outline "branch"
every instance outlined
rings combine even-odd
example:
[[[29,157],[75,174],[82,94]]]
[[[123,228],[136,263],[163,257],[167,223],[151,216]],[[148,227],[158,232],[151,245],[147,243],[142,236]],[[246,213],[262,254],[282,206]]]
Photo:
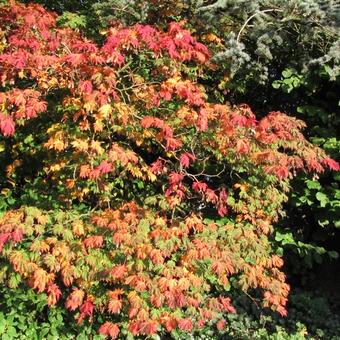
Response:
[[[212,4],[200,7],[196,10],[199,12],[213,10],[221,8],[224,8],[226,5],[226,0],[218,0],[218,1]]]
[[[247,19],[243,25],[238,33],[237,37],[236,42],[239,43],[240,37],[242,32],[250,21],[256,16],[256,15],[265,13],[270,12],[283,12],[283,10],[279,9],[265,9],[267,10],[257,11]]]

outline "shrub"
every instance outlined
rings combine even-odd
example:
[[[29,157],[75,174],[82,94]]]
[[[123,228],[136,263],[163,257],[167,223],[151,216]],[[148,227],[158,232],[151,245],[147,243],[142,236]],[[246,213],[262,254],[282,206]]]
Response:
[[[211,103],[203,87],[195,81],[209,62],[209,51],[177,23],[170,24],[166,33],[150,26],[137,25],[126,28],[117,25],[109,28],[104,45],[97,45],[70,28],[56,28],[56,14],[46,12],[41,6],[12,3],[0,8],[1,30],[1,62],[0,129],[2,136],[2,191],[5,196],[2,206],[6,210],[0,220],[1,280],[14,290],[22,283],[47,296],[48,306],[64,305],[67,310],[75,312],[78,324],[102,315],[99,333],[115,338],[121,333],[128,337],[180,331],[192,332],[207,325],[222,327],[227,314],[236,312],[228,292],[262,294],[262,305],[285,315],[289,287],[281,270],[284,261],[273,250],[268,238],[283,211],[282,204],[286,201],[290,182],[298,170],[321,172],[327,167],[337,170],[340,166],[321,150],[308,142],[301,133],[304,123],[279,112],[272,112],[258,121],[248,105],[233,106]]]

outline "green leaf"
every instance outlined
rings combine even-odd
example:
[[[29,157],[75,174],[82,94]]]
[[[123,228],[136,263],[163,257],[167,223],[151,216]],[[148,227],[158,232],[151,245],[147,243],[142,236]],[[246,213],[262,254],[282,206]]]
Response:
[[[320,203],[320,205],[321,207],[325,207],[329,201],[328,197],[325,194],[321,192],[317,192],[315,198],[316,196],[316,198]]]
[[[337,259],[339,258],[339,256],[338,252],[334,251],[328,251],[328,256],[329,254],[330,258]]]
[[[288,78],[292,76],[293,72],[293,70],[291,69],[286,69],[282,72],[282,76],[285,78]]]
[[[150,232],[150,224],[148,220],[146,219],[141,219],[138,226],[138,232],[144,234],[146,234]]]
[[[317,181],[311,180],[307,180],[306,183],[308,188],[311,189],[320,189],[321,187],[320,183]]]
[[[277,80],[272,83],[272,87],[275,89],[279,89],[281,86],[282,82],[278,80]]]

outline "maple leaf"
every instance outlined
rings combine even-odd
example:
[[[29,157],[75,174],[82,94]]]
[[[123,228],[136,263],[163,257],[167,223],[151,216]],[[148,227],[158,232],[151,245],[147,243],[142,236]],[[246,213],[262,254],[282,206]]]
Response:
[[[101,174],[106,174],[112,171],[112,164],[106,161],[102,161],[100,165],[97,168],[98,172],[99,170]]]
[[[118,336],[120,332],[118,325],[110,322],[105,322],[99,329],[99,334],[107,335],[108,336],[112,339],[116,339]]]
[[[9,116],[2,113],[0,113],[0,130],[5,137],[8,137],[13,135],[15,131],[15,125],[13,119]]]
[[[150,116],[145,116],[141,121],[141,125],[143,128],[147,128],[154,127],[162,129],[164,126],[164,121],[158,118],[157,118]]]
[[[150,301],[153,306],[158,308],[162,306],[163,305],[165,296],[162,294],[159,293],[151,295],[150,300]]]
[[[283,165],[276,165],[272,166],[267,166],[263,169],[268,173],[273,174],[277,176],[277,177],[282,179],[283,178],[287,178],[289,175],[289,171],[287,167]],[[319,164],[318,162],[317,164]]]
[[[226,325],[226,324],[225,320],[219,320],[216,325],[217,329],[221,331],[224,329],[225,329]]]
[[[211,202],[216,203],[218,201],[218,197],[215,192],[215,191],[209,188],[205,190],[205,195],[208,202]]]
[[[63,131],[58,131],[43,145],[46,147],[50,149],[53,149],[60,152],[61,151],[62,151],[67,147],[67,143],[65,139],[65,136]]]
[[[41,268],[39,268],[34,272],[33,277],[33,288],[37,289],[39,293],[43,292],[46,288],[46,286],[49,282],[49,276],[47,272]]]
[[[74,269],[71,265],[67,265],[62,269],[61,273],[63,281],[66,286],[70,286],[74,280]]]
[[[122,301],[118,299],[110,299],[108,305],[108,311],[111,313],[120,313],[120,312],[122,308]]]
[[[199,192],[200,191],[204,192],[208,189],[208,185],[205,183],[197,181],[195,181],[194,183],[193,181],[192,187],[195,191]]]
[[[166,150],[168,151],[172,151],[177,149],[181,147],[182,145],[182,144],[181,140],[171,137],[167,138],[166,139]]]
[[[124,265],[118,265],[116,266],[110,270],[110,273],[112,277],[116,279],[120,279],[124,277],[127,273],[127,267]]]
[[[64,57],[64,61],[69,63],[73,66],[78,66],[83,62],[87,59],[86,58],[84,54],[80,53],[72,53]]]
[[[79,324],[80,323],[85,319],[83,318],[89,317],[90,323],[92,320],[94,308],[94,306],[93,299],[90,297],[88,297],[86,301],[81,305],[80,310],[80,314],[77,319],[77,323]]]
[[[113,109],[111,105],[110,104],[106,104],[102,106],[98,109],[98,111],[103,118],[106,118],[110,116],[113,111]]]
[[[161,251],[157,249],[153,249],[149,254],[150,258],[153,262],[154,264],[159,265],[163,264],[164,262],[164,258]]]
[[[181,330],[191,332],[193,328],[193,325],[191,320],[187,318],[183,318],[178,321],[178,326]]]
[[[76,310],[76,309],[82,305],[85,294],[83,290],[75,288],[71,294],[68,297],[65,303],[66,308],[72,311]]]
[[[5,233],[0,234],[0,253],[3,249],[3,247],[6,242],[10,239],[11,235],[11,233],[9,232]]]
[[[236,309],[231,305],[231,300],[230,298],[222,297],[222,295],[219,299],[220,303],[221,303],[222,309],[230,313],[236,313]]]
[[[136,336],[140,334],[140,331],[142,322],[140,321],[130,321],[128,326],[128,330],[134,335]]]
[[[73,233],[77,236],[81,236],[85,234],[85,230],[83,221],[79,220],[77,220],[72,222],[72,229]]]
[[[239,139],[236,144],[236,149],[238,153],[245,154],[249,153],[251,150],[248,140],[244,139]]]
[[[195,161],[196,157],[190,153],[183,153],[182,155],[181,153],[180,160],[180,164],[184,167],[186,168],[189,167],[190,163],[190,161]]]
[[[183,180],[184,176],[184,175],[180,173],[172,172],[169,176],[169,182],[171,185],[175,185],[179,183]]]
[[[85,80],[87,81],[83,81],[79,82],[78,88],[79,88],[81,92],[89,94],[90,93],[93,91],[93,86],[91,82],[92,81]]]
[[[282,306],[278,306],[277,305],[276,310],[282,317],[284,317],[288,315],[288,313],[287,309]]]
[[[167,316],[169,317],[163,318],[162,323],[165,327],[168,332],[170,332],[176,328],[177,326],[177,320],[175,318],[171,317]]]
[[[150,320],[150,321],[143,322],[140,327],[140,332],[147,335],[151,335],[157,333],[158,322]]]
[[[15,242],[19,242],[23,239],[24,233],[24,231],[22,229],[18,228],[16,229],[11,233],[10,238]]]
[[[228,211],[228,210],[225,204],[219,204],[218,207],[218,212],[219,216],[223,217],[227,215]]]
[[[82,178],[88,178],[90,176],[91,170],[90,166],[88,165],[81,165],[80,167],[80,171],[79,176]]]
[[[57,285],[53,283],[50,283],[47,288],[48,297],[47,302],[48,300],[48,305],[51,306],[55,305],[60,298],[62,294],[61,291]]]
[[[150,171],[151,169],[152,173],[157,174],[161,174],[164,170],[164,165],[165,167],[164,161],[163,161],[160,159],[158,159],[158,160],[152,163],[150,167]]]
[[[332,159],[328,157],[327,157],[323,159],[322,162],[324,165],[328,166],[331,170],[335,171],[339,171],[340,170],[340,166],[339,163]]]
[[[90,248],[101,248],[103,245],[104,240],[103,236],[99,235],[95,235],[93,236],[87,237],[83,242],[85,246],[85,247]]]

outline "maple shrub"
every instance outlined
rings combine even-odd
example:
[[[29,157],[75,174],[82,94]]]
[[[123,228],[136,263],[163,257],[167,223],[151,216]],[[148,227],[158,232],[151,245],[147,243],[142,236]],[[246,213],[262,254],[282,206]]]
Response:
[[[261,292],[263,306],[285,315],[289,288],[282,270],[283,260],[274,251],[269,240],[273,225],[283,213],[282,205],[287,199],[290,181],[298,170],[318,173],[329,167],[336,170],[340,167],[320,149],[309,143],[300,132],[305,123],[279,112],[272,112],[258,122],[248,105],[232,106],[211,103],[198,79],[209,65],[209,51],[178,23],[172,23],[166,32],[138,24],[127,28],[116,25],[104,32],[106,40],[100,46],[82,36],[77,30],[56,27],[56,15],[35,4],[26,5],[13,2],[0,8],[0,80],[1,182],[2,196],[10,195],[15,202],[7,207],[0,217],[0,281],[12,290],[25,284],[46,296],[49,306],[59,305],[74,313],[78,323],[91,321],[98,313],[103,321],[98,332],[114,339],[121,335],[138,336],[184,331],[190,333],[205,327],[224,328],[226,313],[236,312],[229,295],[235,292],[254,296]]]

